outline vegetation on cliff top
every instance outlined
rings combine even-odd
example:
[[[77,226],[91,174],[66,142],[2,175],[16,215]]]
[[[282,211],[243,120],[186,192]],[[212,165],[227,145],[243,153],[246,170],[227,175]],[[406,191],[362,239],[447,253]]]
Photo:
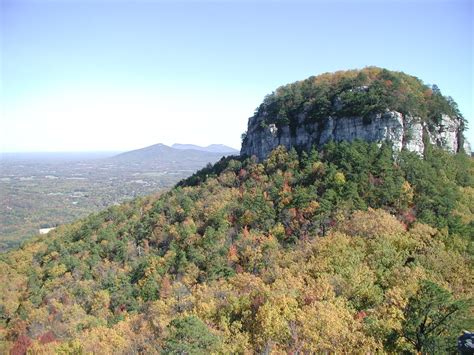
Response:
[[[260,164],[251,159],[228,158],[199,172],[160,197],[140,199],[125,205],[113,207],[32,241],[0,257],[0,337],[2,350],[23,354],[26,350],[65,353],[230,353],[293,352],[312,353],[332,351],[347,352],[413,352],[452,351],[461,329],[472,327],[470,302],[474,288],[472,276],[472,239],[474,235],[474,162],[464,154],[452,155],[437,149],[427,150],[424,160],[412,153],[402,152],[394,162],[391,147],[356,141],[351,143],[328,144],[322,152],[298,153],[279,148]]]
[[[367,67],[360,70],[339,71],[334,73],[327,73],[290,84],[279,87],[276,91],[266,97],[257,110],[256,115],[266,114],[266,124],[274,123],[278,125],[295,125],[299,114],[304,112],[309,121],[318,122],[330,116],[337,117],[361,116],[368,122],[373,114],[381,113],[388,109],[395,110],[404,114],[419,118],[433,127],[440,123],[442,113],[461,120],[461,129],[465,128],[466,122],[458,109],[456,102],[450,97],[443,96],[437,85],[429,86],[416,77],[402,73],[376,67]]]

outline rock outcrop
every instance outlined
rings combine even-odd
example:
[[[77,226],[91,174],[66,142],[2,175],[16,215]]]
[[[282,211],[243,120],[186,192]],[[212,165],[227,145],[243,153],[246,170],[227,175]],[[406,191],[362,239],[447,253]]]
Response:
[[[390,142],[395,152],[406,149],[422,156],[428,144],[438,146],[454,153],[464,151],[470,155],[470,145],[464,140],[463,131],[465,122],[452,99],[442,96],[437,87],[430,88],[416,78],[378,68],[367,68],[360,71],[325,74],[319,77],[314,77],[278,88],[275,92],[267,96],[253,117],[248,120],[248,128],[241,147],[241,155],[251,156],[255,155],[258,159],[264,159],[279,145],[300,150],[310,150],[314,146],[320,148],[328,142],[352,141],[358,139],[375,143]],[[341,84],[344,76],[351,78],[353,86],[348,88]],[[423,114],[424,118],[409,114],[405,112],[418,112]],[[358,81],[366,81],[370,85],[355,85]],[[374,102],[384,104],[376,106]],[[392,83],[398,81],[397,87]],[[413,101],[414,96],[419,101]]]
[[[249,156],[255,155],[260,159],[265,159],[276,146],[283,145],[289,149],[294,148],[298,149],[309,150],[314,146],[320,147],[329,142],[352,141],[356,139],[380,143],[388,141],[392,143],[394,151],[399,152],[404,148],[422,155],[425,149],[426,142],[443,148],[453,153],[464,150],[469,154],[470,150],[468,143],[463,140],[460,128],[461,121],[443,114],[440,124],[435,127],[429,127],[419,119],[408,116],[403,116],[400,112],[387,110],[386,112],[374,115],[368,123],[361,117],[342,117],[338,118],[328,117],[320,123],[308,123],[304,114],[298,116],[298,123],[293,133],[288,125],[277,128],[275,124],[266,125],[266,114],[250,117],[248,125],[248,129],[241,148],[241,154]]]

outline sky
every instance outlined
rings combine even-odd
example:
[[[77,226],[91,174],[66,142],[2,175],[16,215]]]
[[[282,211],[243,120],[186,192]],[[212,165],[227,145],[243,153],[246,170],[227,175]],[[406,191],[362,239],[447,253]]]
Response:
[[[374,65],[415,75],[428,84],[437,84],[443,94],[452,96],[471,125],[466,138],[474,144],[473,73],[473,6],[471,0],[328,1],[282,1],[259,0],[249,1],[83,0],[0,0],[0,152],[67,151],[125,151],[157,143],[190,143],[204,145],[219,143],[239,148],[241,135],[246,129],[248,119],[265,96],[281,85],[322,73]]]

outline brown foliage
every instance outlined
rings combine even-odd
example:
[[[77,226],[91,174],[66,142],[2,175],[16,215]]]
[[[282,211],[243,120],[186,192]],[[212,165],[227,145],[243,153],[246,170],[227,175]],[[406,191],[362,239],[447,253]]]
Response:
[[[377,236],[398,234],[406,231],[405,226],[393,216],[384,210],[378,209],[375,210],[370,208],[366,211],[356,211],[349,220],[343,222],[339,229],[346,234],[354,236],[360,236],[372,238]]]
[[[56,338],[53,332],[51,331],[49,331],[43,334],[39,337],[39,340],[41,344],[45,344],[56,341]]]
[[[28,336],[24,335],[20,335],[17,339],[10,351],[10,355],[25,355],[28,349],[32,344],[32,341]]]

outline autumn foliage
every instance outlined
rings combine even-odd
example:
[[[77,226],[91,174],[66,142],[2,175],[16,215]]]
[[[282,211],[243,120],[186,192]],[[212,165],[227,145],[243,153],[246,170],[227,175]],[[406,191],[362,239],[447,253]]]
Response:
[[[51,237],[39,237],[0,257],[0,352],[13,354],[38,353],[80,354],[237,353],[415,353],[436,347],[441,353],[451,351],[461,330],[469,327],[470,301],[474,287],[472,276],[472,251],[473,221],[469,195],[474,185],[470,172],[474,163],[470,158],[434,150],[422,158],[404,151],[394,160],[390,147],[354,142],[327,145],[323,151],[299,154],[278,147],[267,160],[227,158],[197,173],[160,197],[138,199],[62,227]],[[442,333],[420,330],[421,324],[439,324]],[[417,334],[427,335],[424,342],[413,341]],[[420,308],[428,319],[415,316]],[[427,302],[428,297],[436,297],[436,303]]]

